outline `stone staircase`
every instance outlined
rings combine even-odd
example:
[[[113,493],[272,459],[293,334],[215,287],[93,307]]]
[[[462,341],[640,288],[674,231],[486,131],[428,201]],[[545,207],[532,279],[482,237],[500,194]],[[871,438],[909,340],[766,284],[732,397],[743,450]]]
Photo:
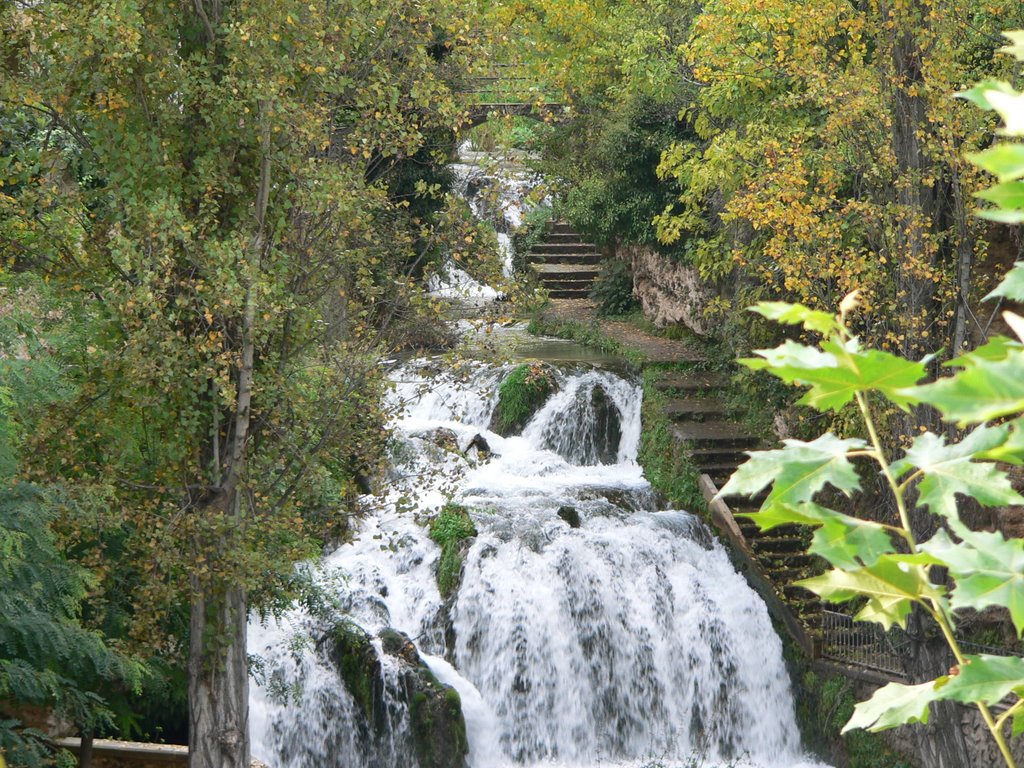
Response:
[[[555,299],[584,299],[588,298],[594,279],[598,276],[601,257],[596,245],[587,242],[566,223],[558,222],[553,224],[543,240],[534,245],[527,260],[537,274],[541,284],[548,292],[549,297]]]
[[[744,452],[764,447],[763,442],[736,420],[737,414],[715,393],[728,383],[727,377],[716,373],[687,371],[662,374],[653,385],[667,397],[665,412],[673,422],[673,431],[677,439],[687,444],[692,462],[712,489],[707,493],[712,497],[747,458]],[[764,498],[764,494],[753,499],[727,496],[722,506],[729,511],[733,528],[742,538],[742,544],[777,595],[800,622],[809,636],[817,636],[820,623],[821,602],[816,595],[791,583],[814,573],[818,559],[805,553],[812,533],[808,527],[790,525],[763,532],[747,517],[732,517],[734,513],[757,511]]]

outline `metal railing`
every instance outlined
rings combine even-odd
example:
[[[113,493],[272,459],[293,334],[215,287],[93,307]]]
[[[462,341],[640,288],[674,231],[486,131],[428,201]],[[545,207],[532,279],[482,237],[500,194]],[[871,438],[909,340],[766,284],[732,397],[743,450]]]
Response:
[[[856,621],[847,614],[829,610],[822,610],[822,657],[842,663],[865,667],[901,678],[906,676],[900,650],[906,641],[886,632],[878,624]]]

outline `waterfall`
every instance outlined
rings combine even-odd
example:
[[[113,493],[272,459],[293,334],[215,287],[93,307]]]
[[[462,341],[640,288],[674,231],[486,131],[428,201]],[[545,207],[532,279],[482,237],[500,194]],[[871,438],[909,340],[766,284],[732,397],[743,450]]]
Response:
[[[396,412],[388,493],[364,499],[373,509],[354,538],[307,572],[322,596],[250,629],[250,653],[259,658],[251,715],[254,754],[274,768],[427,767],[416,747],[416,715],[408,699],[410,666],[386,646],[400,644],[445,688],[457,690],[469,737],[468,763],[475,768],[507,766],[669,766],[693,764],[791,768],[803,763],[780,641],[773,631],[765,607],[732,567],[724,551],[698,519],[686,512],[661,509],[635,458],[640,436],[640,387],[607,371],[581,368],[557,372],[557,388],[519,435],[502,438],[488,429],[507,366],[471,363],[457,367],[424,359],[396,370],[392,404]],[[469,508],[477,533],[465,554],[461,586],[450,599],[441,597],[435,576],[441,554],[424,523],[451,499]],[[343,685],[335,635],[340,625],[365,644],[372,664],[373,697]],[[567,523],[566,509],[578,516],[578,528]]]

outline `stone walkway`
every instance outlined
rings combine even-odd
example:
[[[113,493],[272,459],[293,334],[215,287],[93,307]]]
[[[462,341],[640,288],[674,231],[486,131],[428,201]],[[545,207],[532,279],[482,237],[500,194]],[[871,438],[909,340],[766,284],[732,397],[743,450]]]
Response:
[[[702,352],[683,342],[672,340],[646,333],[626,322],[599,318],[596,312],[595,303],[589,299],[552,299],[541,315],[543,319],[555,322],[575,322],[587,325],[596,325],[604,335],[617,341],[624,346],[637,351],[647,363],[699,363],[707,360]]]

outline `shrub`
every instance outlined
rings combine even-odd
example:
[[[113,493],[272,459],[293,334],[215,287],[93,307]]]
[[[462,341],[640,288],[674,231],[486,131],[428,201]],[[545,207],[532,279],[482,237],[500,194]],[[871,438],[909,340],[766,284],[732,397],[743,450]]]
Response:
[[[596,279],[589,296],[597,303],[597,314],[604,317],[625,315],[637,309],[639,305],[633,293],[633,277],[630,265],[620,259],[609,259],[602,262],[600,275]]]

